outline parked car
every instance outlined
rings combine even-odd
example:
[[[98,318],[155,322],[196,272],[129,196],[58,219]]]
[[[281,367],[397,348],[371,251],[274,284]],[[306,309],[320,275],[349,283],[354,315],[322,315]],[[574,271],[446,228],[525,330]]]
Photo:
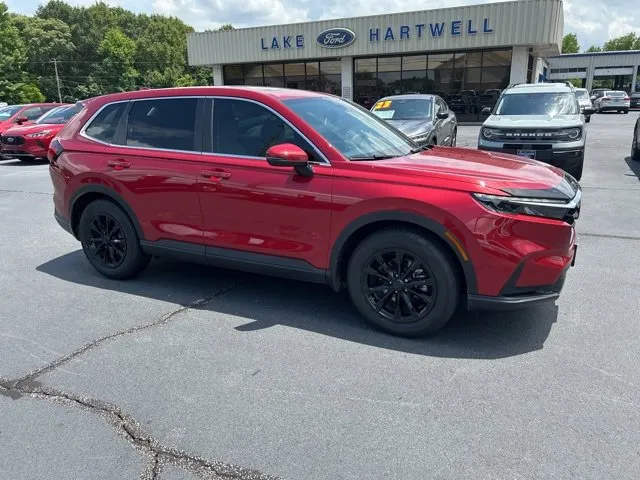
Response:
[[[615,91],[609,90],[595,100],[594,105],[597,113],[601,113],[607,111],[616,111],[628,114],[630,107],[630,98],[625,91]]]
[[[640,161],[640,115],[635,124],[632,140],[631,155],[631,159],[635,161]]]
[[[60,104],[50,103],[32,103],[34,104],[14,105],[5,107],[0,110],[0,135],[6,130],[16,125],[26,125],[33,122],[45,113],[54,108],[61,105]]]
[[[449,108],[446,102],[440,96],[424,94],[412,94],[410,95],[400,95],[385,97],[381,99],[372,107],[371,112],[402,132],[419,145],[439,145],[456,146],[457,122],[456,115]]]
[[[585,144],[587,135],[574,87],[560,83],[538,83],[536,84],[521,84],[505,89],[493,110],[485,108],[482,113],[488,116],[479,132],[478,145],[479,150],[507,153],[538,160],[561,168],[572,175],[576,180],[580,180],[583,172]],[[584,115],[591,115],[594,111],[586,107],[583,109]]]
[[[47,153],[50,142],[55,136],[73,116],[80,110],[76,105],[63,105],[55,108],[46,113],[30,125],[12,127],[5,131],[0,137],[0,153],[3,158],[16,158],[25,161],[39,160],[47,158]]]
[[[629,94],[630,100],[630,109],[640,108],[640,92],[633,92]]]
[[[168,256],[230,268],[327,284],[336,290],[347,288],[356,307],[371,324],[395,334],[414,337],[439,330],[462,303],[472,308],[500,308],[532,305],[557,299],[576,252],[575,222],[581,206],[581,189],[577,182],[560,170],[532,160],[470,149],[435,146],[426,150],[370,112],[342,98],[311,91],[220,86],[151,90],[114,94],[90,100],[50,144],[49,157],[56,221],[79,240],[91,266],[108,278],[123,279],[141,273],[152,256]]]
[[[591,114],[585,114],[585,109],[591,112],[594,108],[589,96],[587,89],[583,88],[576,88],[575,92],[580,108],[580,110],[584,117],[585,123],[589,123],[591,118]]]
[[[612,89],[601,88],[591,89],[590,99],[592,103],[599,98],[603,96],[606,91],[610,90]]]

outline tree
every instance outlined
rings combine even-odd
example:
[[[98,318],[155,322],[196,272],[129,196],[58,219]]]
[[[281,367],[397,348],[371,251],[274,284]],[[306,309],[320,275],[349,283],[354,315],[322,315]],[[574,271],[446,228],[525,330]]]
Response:
[[[586,51],[587,53],[591,53],[602,52],[602,48],[601,47],[596,45],[591,45]]]
[[[577,37],[575,33],[569,33],[563,37],[562,49],[561,54],[579,53],[580,49]]]
[[[128,37],[118,28],[111,28],[105,33],[104,38],[99,44],[98,51],[101,60],[96,70],[96,75],[98,79],[104,86],[107,92],[129,91],[135,89],[138,72],[134,67],[136,48],[135,42]]]
[[[603,51],[611,51],[634,50],[640,50],[640,38],[634,32],[612,39],[606,42],[603,47]]]
[[[232,24],[223,24],[219,29],[218,27],[218,31],[228,31],[235,30],[235,29]]]
[[[0,101],[15,104],[43,100],[44,98],[37,86],[33,84],[24,72],[27,56],[25,45],[21,38],[18,28],[13,24],[12,17],[8,13],[8,8],[4,2],[0,2],[0,73]]]

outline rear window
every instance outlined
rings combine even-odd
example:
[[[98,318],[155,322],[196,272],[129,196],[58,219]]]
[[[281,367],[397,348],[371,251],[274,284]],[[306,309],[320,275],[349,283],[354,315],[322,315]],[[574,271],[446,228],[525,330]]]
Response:
[[[630,94],[630,97],[635,98],[640,98],[640,92],[635,92]]]
[[[107,143],[112,143],[121,117],[128,103],[125,102],[108,105],[101,110],[89,124],[84,131],[86,135],[94,139]]]
[[[627,96],[626,92],[616,91],[608,91],[607,93],[606,91],[606,96],[613,97],[625,97]]]
[[[127,126],[126,145],[137,147],[188,151],[195,151],[195,128],[198,99],[194,98],[153,99],[152,100],[136,101],[130,111]]]

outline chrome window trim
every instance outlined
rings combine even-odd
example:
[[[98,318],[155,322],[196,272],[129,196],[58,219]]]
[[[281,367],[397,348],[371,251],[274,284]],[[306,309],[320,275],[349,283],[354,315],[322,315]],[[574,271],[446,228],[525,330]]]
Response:
[[[256,104],[266,109],[278,117],[283,121],[306,142],[310,145],[320,158],[324,160],[323,162],[310,162],[311,164],[319,166],[331,166],[331,163],[324,153],[305,135],[288,120],[279,113],[269,106],[256,100],[238,97],[219,95],[213,95],[206,97],[213,100],[212,116],[215,109],[215,99],[221,99],[240,100]],[[251,159],[266,160],[266,157],[254,156],[248,156],[215,152],[204,152],[209,154],[216,155],[227,156],[237,158]]]

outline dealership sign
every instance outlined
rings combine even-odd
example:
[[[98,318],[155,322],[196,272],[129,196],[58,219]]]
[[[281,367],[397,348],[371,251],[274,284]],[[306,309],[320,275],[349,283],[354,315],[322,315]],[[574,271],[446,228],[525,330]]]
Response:
[[[321,46],[327,48],[340,48],[348,46],[355,41],[356,36],[354,32],[348,29],[342,28],[336,28],[322,31],[316,38],[316,43]]]
[[[471,19],[461,19],[445,22],[418,23],[413,25],[388,26],[384,28],[376,27],[369,28],[368,39],[369,43],[391,42],[415,39],[465,36],[474,36],[480,34],[490,34],[494,32],[489,19],[484,17],[481,22]],[[315,41],[320,47],[333,49],[345,47],[354,43],[356,39],[356,33],[346,28],[333,28],[323,31],[317,35]],[[304,47],[305,41],[304,35],[298,34],[296,35],[288,35],[274,36],[270,39],[261,38],[261,50],[299,49]]]

